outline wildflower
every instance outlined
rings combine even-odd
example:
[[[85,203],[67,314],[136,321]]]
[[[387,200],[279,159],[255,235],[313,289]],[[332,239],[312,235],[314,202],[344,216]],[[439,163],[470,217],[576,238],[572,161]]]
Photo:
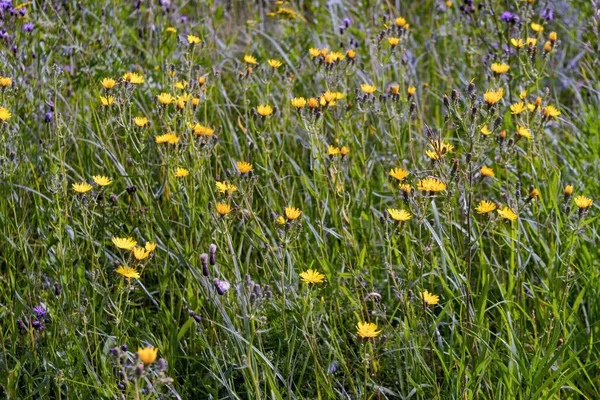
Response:
[[[236,164],[240,173],[244,174],[250,172],[253,168],[252,164],[244,161],[238,161]]]
[[[131,250],[135,247],[137,243],[134,239],[130,237],[126,238],[112,237],[112,241],[114,245],[121,249],[127,250]]]
[[[170,104],[175,101],[175,99],[171,94],[167,93],[162,93],[158,95],[157,94],[157,98],[160,103],[164,105],[166,105]]]
[[[510,23],[514,23],[512,24],[519,22],[520,18],[516,15],[508,11],[506,11],[501,14],[501,19],[503,22]]]
[[[410,184],[404,183],[400,183],[399,186],[400,190],[406,194],[411,192],[412,189],[411,188]]]
[[[324,275],[315,270],[309,269],[308,270],[303,272],[299,274],[302,279],[305,283],[309,283],[313,284],[318,283],[322,283],[325,277]]]
[[[140,275],[135,269],[128,266],[119,266],[116,270],[116,272],[129,280],[133,278],[138,279],[140,278]]]
[[[147,347],[145,348],[138,348],[138,355],[143,363],[147,365],[150,364],[154,363],[157,357],[157,355],[158,349],[153,347]]]
[[[132,251],[134,258],[139,261],[146,259],[150,254],[151,253],[147,251],[143,248],[139,247],[134,247]]]
[[[399,44],[400,40],[399,38],[395,37],[388,37],[388,43],[393,47],[397,46]]]
[[[131,84],[137,85],[138,84],[144,83],[144,78],[140,74],[129,72],[127,72],[123,77],[123,79]]]
[[[431,293],[426,290],[425,291],[420,293],[420,297],[426,305],[434,305],[438,303],[439,301],[439,296]]]
[[[543,111],[544,116],[548,118],[552,117],[556,117],[560,115],[561,113],[555,106],[549,105],[545,107]]]
[[[321,100],[327,103],[333,103],[336,98],[335,94],[329,91],[325,91],[321,96]],[[331,105],[335,105],[335,103],[333,104],[329,104]],[[324,105],[323,103],[322,105]]]
[[[12,114],[6,108],[2,107],[0,107],[0,120],[5,121],[11,118],[12,116]]]
[[[378,327],[375,323],[361,322],[359,322],[356,326],[358,336],[362,337],[363,338],[374,338],[378,336],[381,331],[377,331]]]
[[[310,47],[309,52],[313,59],[314,58],[318,57],[321,53],[321,50],[317,48],[311,48]]]
[[[195,135],[199,136],[203,135],[208,137],[213,135],[214,131],[214,129],[198,124],[194,124],[193,128]]]
[[[295,96],[295,98],[291,100],[292,106],[293,106],[298,109],[299,109],[303,108],[306,104],[306,100],[302,97],[296,98]]]
[[[426,150],[426,154],[429,158],[433,160],[437,160],[449,153],[454,149],[454,146],[444,141],[437,139],[439,140],[434,140],[430,142],[429,146],[431,150]]]
[[[417,188],[422,191],[436,192],[440,192],[446,189],[446,184],[437,178],[433,177],[429,177],[431,178],[426,178],[418,181]]]
[[[537,200],[537,199],[539,195],[539,190],[535,188],[531,189],[529,196],[531,199]]]
[[[532,139],[532,135],[529,129],[526,128],[521,126],[517,126],[517,132],[519,136],[524,137],[528,139]]]
[[[12,84],[12,79],[9,77],[4,77],[0,76],[0,84],[2,87],[6,87]]]
[[[219,295],[223,295],[229,290],[230,286],[231,286],[229,282],[221,280],[215,278],[213,281],[216,290]]]
[[[510,68],[509,65],[502,63],[493,63],[490,68],[492,72],[493,72],[500,75],[506,73],[509,69]]]
[[[328,156],[332,156],[340,154],[340,149],[332,145],[330,145],[328,146],[328,150],[327,152]]]
[[[482,214],[489,213],[495,210],[496,210],[497,207],[495,203],[485,200],[481,200],[479,204],[476,208],[478,214]]]
[[[517,220],[518,216],[511,208],[507,207],[497,210],[498,214],[502,217],[511,221],[513,221]]]
[[[285,214],[288,220],[294,220],[298,219],[301,215],[302,212],[297,208],[291,206],[285,208]]]
[[[557,33],[555,32],[550,32],[549,35],[549,39],[552,43],[556,42],[557,38]]]
[[[172,33],[177,33],[177,29],[173,27],[168,27],[164,30],[167,32]]]
[[[528,37],[526,40],[526,45],[529,47],[535,47],[537,43],[537,39]]]
[[[482,176],[489,177],[494,177],[495,175],[493,169],[486,166],[482,166],[481,171]]]
[[[114,98],[113,96],[109,96],[105,97],[104,96],[100,96],[100,99],[103,106],[109,106],[113,104],[114,102]]]
[[[73,183],[72,186],[73,190],[78,193],[85,193],[91,190],[92,188],[92,186],[85,182],[80,182],[82,183]]]
[[[389,175],[398,180],[403,181],[410,173],[407,171],[401,168],[395,168],[390,170]]]
[[[354,50],[350,49],[346,51],[346,55],[350,60],[351,58],[351,60],[355,58],[356,54],[356,52]]]
[[[518,49],[519,49],[525,46],[525,44],[522,39],[519,38],[519,39],[512,38],[511,40],[511,44],[517,48]]]
[[[135,117],[133,120],[135,125],[139,127],[143,127],[148,123],[148,119],[145,117]]]
[[[273,59],[269,59],[271,60],[268,60],[268,64],[272,67],[276,69],[282,66],[283,65],[281,61]]]
[[[284,225],[286,222],[285,218],[283,216],[279,216],[276,220],[277,223],[281,225]]]
[[[188,35],[187,38],[188,43],[191,44],[199,44],[201,41],[199,37],[192,35]]]
[[[183,90],[188,86],[189,82],[184,80],[183,81],[179,81],[175,83],[175,87],[178,89]]]
[[[405,19],[406,18],[401,17],[397,17],[395,20],[395,22],[396,26],[400,27],[404,27],[408,24],[407,23]]]
[[[484,100],[490,105],[496,104],[498,102],[502,99],[503,95],[504,92],[502,88],[501,88],[496,91],[488,90],[484,95]]]
[[[573,186],[571,185],[567,185],[566,187],[565,185],[564,193],[565,197],[570,197],[572,194],[573,190]]]
[[[315,98],[309,98],[308,102],[307,103],[310,108],[315,108],[319,106],[319,101]]]
[[[105,78],[101,81],[101,85],[106,89],[109,90],[113,88],[115,86],[116,82],[114,79],[110,78]]]
[[[376,90],[376,86],[367,84],[366,83],[361,85],[361,89],[364,93],[369,94],[371,94],[375,92]]]
[[[412,218],[411,217],[410,213],[405,210],[391,209],[386,209],[393,220],[401,222],[410,220]]]
[[[144,247],[147,252],[153,252],[156,248],[157,247],[156,243],[152,242],[146,242]]]
[[[480,131],[483,135],[487,136],[491,134],[492,132],[488,129],[487,125],[484,125],[482,129]]]
[[[222,203],[217,203],[216,206],[216,210],[220,215],[224,216],[230,213],[232,209],[231,208],[228,204]]]
[[[545,28],[541,25],[536,23],[531,23],[530,26],[533,31],[538,32],[542,32],[544,29]]]
[[[575,202],[578,208],[583,210],[587,209],[591,207],[594,201],[590,198],[585,196],[578,196],[575,198]]]
[[[273,108],[269,105],[259,105],[256,110],[257,110],[258,114],[264,117],[270,116],[273,112]]]
[[[92,177],[95,183],[100,186],[107,186],[111,184],[112,182],[113,181],[109,178],[105,176],[98,175]]]
[[[173,133],[165,133],[167,134],[156,136],[154,141],[158,144],[166,143],[171,144],[176,144],[179,142],[180,138],[176,135]]]
[[[534,112],[536,107],[534,104],[527,104],[527,108],[530,112]]]
[[[546,41],[543,48],[546,53],[550,52],[552,49],[552,43],[550,41]]]
[[[219,193],[231,194],[237,191],[237,187],[234,185],[227,182],[221,182],[217,181],[216,184],[217,189]]]
[[[175,171],[175,177],[181,178],[186,177],[189,175],[189,171],[186,169],[179,167],[177,167]]]
[[[350,149],[348,147],[344,146],[340,149],[340,152],[342,155],[343,156],[347,155],[350,151]]]
[[[416,91],[416,87],[410,86],[412,87],[408,87],[407,92],[408,96],[412,97],[415,93]]]
[[[244,58],[244,62],[248,63],[247,64],[255,65],[259,64],[258,63],[256,59],[256,58],[250,55],[245,55]]]
[[[520,103],[516,103],[510,106],[511,112],[511,114],[516,115],[520,114],[522,112],[526,109],[524,102],[518,102]]]

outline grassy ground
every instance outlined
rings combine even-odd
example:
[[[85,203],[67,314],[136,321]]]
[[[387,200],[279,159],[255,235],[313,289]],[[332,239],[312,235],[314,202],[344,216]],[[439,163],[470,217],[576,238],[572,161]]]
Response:
[[[0,61],[0,85],[0,179],[0,397],[14,399],[128,398],[237,399],[599,399],[600,291],[598,213],[600,133],[599,5],[593,1],[492,1],[447,3],[440,1],[301,1],[296,3],[196,1],[62,1],[0,4],[2,32]],[[103,88],[104,78],[116,80],[113,88]]]

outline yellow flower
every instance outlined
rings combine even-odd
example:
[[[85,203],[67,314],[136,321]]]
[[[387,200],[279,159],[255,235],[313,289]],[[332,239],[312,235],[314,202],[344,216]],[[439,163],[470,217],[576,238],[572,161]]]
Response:
[[[485,200],[481,200],[479,204],[476,208],[478,214],[483,214],[488,213],[494,211],[497,207],[495,203]]]
[[[146,242],[145,246],[145,250],[148,252],[153,252],[156,248],[157,247],[156,243],[152,242]]]
[[[321,50],[321,54],[324,58],[329,52],[329,49],[328,48],[324,48],[322,49]]]
[[[157,355],[158,349],[153,347],[149,347],[145,348],[138,348],[138,354],[140,358],[141,361],[145,364],[150,364],[154,363],[157,357]]]
[[[352,49],[350,49],[346,51],[346,56],[350,59],[354,59],[356,55],[356,52]]]
[[[138,247],[134,247],[132,251],[133,254],[136,259],[140,261],[146,259],[150,254],[150,252],[145,250],[144,248]]]
[[[480,132],[484,135],[487,136],[491,134],[492,132],[488,129],[487,125],[484,125]]]
[[[100,99],[103,106],[109,106],[113,104],[114,102],[114,98],[115,97],[111,96],[106,97],[100,96]]]
[[[375,92],[376,90],[376,86],[367,84],[366,83],[361,85],[361,89],[364,93],[369,94],[371,94]]]
[[[426,290],[425,291],[420,293],[420,297],[424,302],[425,304],[430,305],[434,305],[438,303],[439,301],[439,296],[431,293]]]
[[[507,207],[497,210],[498,214],[502,217],[511,221],[513,221],[517,220],[518,216],[511,208]]]
[[[521,48],[525,46],[525,44],[522,39],[519,38],[519,39],[512,38],[511,40],[511,44],[517,48]]]
[[[295,220],[299,218],[302,212],[297,208],[289,206],[291,207],[285,207],[285,214],[288,220]]]
[[[520,103],[516,103],[510,106],[511,112],[511,114],[516,115],[520,114],[521,112],[525,111],[526,108],[524,103],[522,102],[518,102]]]
[[[140,74],[129,72],[127,72],[123,77],[123,79],[131,84],[140,84],[144,82],[144,78]]]
[[[332,145],[329,145],[328,148],[328,156],[332,156],[340,154],[340,149]]]
[[[381,331],[377,331],[378,327],[375,323],[361,322],[359,322],[356,326],[358,336],[362,337],[363,338],[374,338],[379,335]]]
[[[328,64],[329,63],[340,61],[344,59],[345,57],[345,55],[343,53],[339,52],[331,52],[328,56],[329,60]],[[327,59],[326,60],[327,62]]]
[[[315,98],[309,98],[308,102],[307,103],[310,108],[314,108],[319,106],[319,101]]]
[[[405,210],[391,209],[387,209],[388,212],[392,219],[396,221],[407,221],[411,219],[411,217],[410,213]]]
[[[502,74],[506,73],[509,69],[510,68],[509,65],[502,63],[493,63],[490,68],[492,72],[493,72],[497,74]]]
[[[239,161],[236,163],[239,171],[243,174],[250,172],[253,168],[252,164],[244,161]]]
[[[412,87],[408,87],[407,92],[407,93],[409,96],[413,96],[414,95],[416,91],[416,87],[410,86]]]
[[[167,134],[156,136],[154,141],[158,144],[166,143],[171,144],[176,144],[179,142],[180,138],[176,135],[173,133],[165,133]]]
[[[567,197],[572,195],[573,190],[573,186],[571,185],[566,185],[564,191],[564,195],[567,196]]]
[[[560,115],[561,113],[555,106],[549,105],[545,107],[543,111],[544,116],[548,118],[551,117],[556,117]]]
[[[546,41],[543,48],[546,53],[550,52],[552,49],[552,43],[550,41]]]
[[[100,186],[107,186],[111,184],[112,182],[113,181],[109,178],[105,176],[98,175],[92,177],[95,183]]]
[[[222,203],[217,203],[216,206],[216,210],[219,214],[223,216],[228,214],[230,213],[232,209],[231,208],[228,204]]]
[[[293,106],[298,109],[299,109],[303,108],[306,104],[306,99],[302,97],[296,98],[296,97],[291,100],[292,106]]]
[[[504,92],[502,88],[501,88],[496,91],[488,90],[484,95],[484,99],[487,103],[491,105],[495,104],[501,100]]]
[[[592,199],[585,196],[578,196],[574,199],[576,204],[579,209],[587,209],[591,207],[593,203]]]
[[[534,112],[536,107],[535,104],[527,104],[527,108],[530,112]]]
[[[330,103],[336,100],[336,94],[328,90],[321,95],[321,98],[325,100],[326,102]]]
[[[405,27],[407,24],[405,18],[401,17],[397,17],[395,20],[395,24],[399,27]]]
[[[268,59],[268,64],[272,67],[276,69],[277,68],[281,67],[283,65],[281,61],[274,59],[270,59],[269,61]]]
[[[245,55],[244,57],[244,61],[249,64],[253,65],[257,65],[258,63],[255,57],[254,57],[250,55]]]
[[[442,140],[438,139],[439,140],[434,140],[429,143],[430,150],[426,150],[426,154],[429,158],[433,160],[437,160],[449,153],[454,149],[454,146]]]
[[[114,245],[121,249],[127,250],[131,250],[135,247],[137,243],[134,239],[130,237],[126,238],[112,237],[112,241]]]
[[[276,220],[277,223],[281,225],[284,225],[286,222],[286,220],[283,216],[279,216]]]
[[[342,155],[343,156],[347,155],[350,151],[350,149],[348,147],[344,146],[340,149],[340,152]]]
[[[140,278],[140,275],[135,269],[128,266],[119,266],[115,271],[129,280],[133,278],[138,279]]]
[[[403,181],[410,173],[407,171],[401,168],[395,168],[390,170],[389,175],[398,180]]]
[[[199,44],[201,41],[199,37],[192,35],[188,35],[187,38],[188,43],[191,44]]]
[[[525,100],[528,94],[527,90],[522,91],[519,95],[519,97],[521,100]]]
[[[1,77],[0,75],[0,84],[2,87],[6,87],[12,84],[12,79],[9,77]]]
[[[115,86],[116,82],[114,79],[110,78],[105,78],[101,81],[101,85],[106,89],[109,90],[113,88]]]
[[[396,37],[388,37],[388,43],[393,47],[397,46],[399,43],[400,39]]]
[[[212,136],[214,132],[214,129],[198,124],[194,124],[193,128],[195,135],[199,136],[201,135],[208,136]]]
[[[517,132],[519,136],[524,137],[528,139],[532,139],[532,135],[529,129],[526,128],[521,126],[517,126]]]
[[[157,94],[157,98],[160,103],[164,105],[166,105],[170,104],[175,101],[175,99],[171,94],[167,93],[162,93],[158,95]]]
[[[486,166],[482,166],[481,171],[482,176],[490,177],[494,177],[495,175],[493,169]]]
[[[321,54],[321,50],[317,48],[311,48],[310,47],[309,52],[312,57],[313,58],[317,57]]]
[[[234,193],[237,189],[237,187],[227,182],[221,182],[217,181],[216,184],[217,189],[219,193],[225,193],[230,194]]]
[[[2,107],[0,107],[0,120],[5,121],[11,118],[12,116],[12,114],[6,108]]]
[[[542,25],[535,23],[531,23],[531,25],[530,26],[533,31],[537,32],[541,32],[545,29],[544,28]]]
[[[148,119],[145,117],[135,117],[133,120],[135,125],[139,127],[143,127],[148,123]]]
[[[171,33],[176,33],[177,31],[177,29],[173,27],[167,27],[165,31]]]
[[[91,190],[92,188],[92,186],[85,182],[80,182],[82,183],[73,183],[72,186],[73,190],[78,193],[85,193]]]
[[[175,83],[175,87],[178,89],[182,90],[186,88],[189,84],[189,82],[184,80],[183,81],[179,81]]]
[[[554,43],[557,39],[557,33],[555,32],[550,32],[549,35],[549,40]]]
[[[313,284],[318,283],[322,283],[325,277],[324,275],[315,270],[309,269],[308,270],[303,272],[299,274],[302,279],[305,283],[309,283]]]
[[[417,188],[422,191],[436,192],[440,192],[446,189],[446,184],[437,178],[431,177],[427,178],[417,181]]]
[[[449,0],[445,2],[445,3],[447,7],[451,7],[453,5],[452,1]]]
[[[258,114],[264,117],[270,116],[273,112],[273,108],[269,105],[259,105],[256,110],[257,110]]]
[[[189,175],[189,171],[186,169],[179,167],[177,167],[175,171],[175,177],[181,178],[186,177]]]
[[[410,193],[411,192],[411,188],[410,184],[404,183],[400,183],[399,186],[400,190],[406,193]]]

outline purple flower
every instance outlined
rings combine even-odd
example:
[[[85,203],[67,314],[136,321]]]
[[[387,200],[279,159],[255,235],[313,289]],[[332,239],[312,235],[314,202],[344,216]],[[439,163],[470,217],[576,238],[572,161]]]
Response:
[[[547,21],[551,21],[553,18],[553,10],[549,8],[546,8],[541,14],[541,18]]]
[[[31,32],[34,28],[34,24],[30,22],[23,25],[23,30],[27,32]]]
[[[10,8],[12,8],[12,0],[0,0],[0,8],[6,10]]]
[[[520,19],[518,16],[509,11],[504,11],[501,16],[501,20],[504,22],[511,23],[515,23],[519,21]]]
[[[45,123],[50,123],[53,119],[53,113],[50,111],[46,113],[44,120]]]
[[[45,327],[42,322],[35,320],[37,321],[33,321],[31,324],[33,328],[40,331],[45,329]]]
[[[345,27],[348,28],[349,28],[350,24],[351,24],[351,20],[348,18],[344,18],[343,21]]]
[[[223,295],[228,291],[230,287],[230,282],[220,280],[216,278],[213,281],[215,287],[219,295]]]
[[[45,317],[47,312],[45,308],[43,306],[39,305],[33,308],[33,311],[36,316],[37,319],[41,319]]]

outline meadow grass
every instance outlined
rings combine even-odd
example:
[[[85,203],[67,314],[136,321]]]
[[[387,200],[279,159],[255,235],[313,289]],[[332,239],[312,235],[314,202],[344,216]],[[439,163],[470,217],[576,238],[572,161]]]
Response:
[[[130,398],[137,399],[592,399],[600,397],[598,336],[600,312],[598,204],[600,162],[599,3],[593,1],[321,1],[277,2],[65,0],[61,1],[0,2],[0,232],[0,397],[12,399]]]

